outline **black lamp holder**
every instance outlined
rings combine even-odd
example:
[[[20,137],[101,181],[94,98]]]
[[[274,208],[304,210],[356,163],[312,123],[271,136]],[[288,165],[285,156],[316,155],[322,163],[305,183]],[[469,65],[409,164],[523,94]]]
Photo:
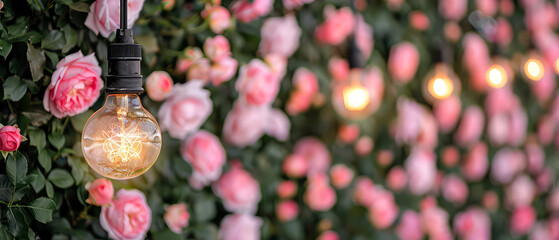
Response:
[[[356,6],[356,2],[355,0],[351,0],[350,5],[351,9],[355,15],[355,24],[354,28],[355,28],[351,37],[350,38],[350,42],[347,50],[348,60],[349,65],[351,69],[356,68],[363,68],[364,64],[364,61],[363,56],[359,47],[357,44],[357,33],[358,27],[357,29],[358,21],[358,12]]]
[[[117,29],[116,34],[116,39],[114,43],[109,44],[108,51],[108,74],[106,78],[106,86],[105,90],[107,94],[138,94],[143,93],[142,82],[142,76],[140,75],[141,47],[139,44],[135,44],[133,38],[133,30],[127,28],[127,0],[120,0],[120,29]]]

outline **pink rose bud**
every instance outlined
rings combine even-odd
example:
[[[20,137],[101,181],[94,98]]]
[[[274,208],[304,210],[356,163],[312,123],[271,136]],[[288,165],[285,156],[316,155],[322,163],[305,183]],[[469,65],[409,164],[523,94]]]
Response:
[[[347,125],[343,124],[339,127],[338,134],[338,139],[343,143],[350,143],[356,140],[359,136],[359,134],[360,130],[358,125],[357,124],[353,124]]]
[[[329,230],[324,232],[318,236],[317,240],[339,240],[339,237],[337,233],[333,231]]]
[[[396,228],[396,233],[400,239],[413,240],[423,240],[423,233],[421,219],[418,213],[417,213],[412,210],[405,210],[402,215],[400,222]]]
[[[214,86],[218,86],[222,84],[224,82],[228,81],[234,76],[237,71],[238,64],[236,60],[230,57],[225,57],[218,61],[213,63],[211,66],[210,73],[210,79]]]
[[[436,171],[436,163],[435,154],[431,151],[417,147],[412,150],[412,152],[405,161],[404,165],[409,179],[409,188],[412,193],[416,195],[421,195],[433,190],[435,185]]]
[[[454,43],[458,41],[462,35],[462,30],[460,26],[457,23],[453,22],[449,22],[444,25],[444,32],[445,36],[450,42]]]
[[[269,54],[274,53],[287,57],[291,56],[296,51],[299,46],[299,40],[302,32],[294,15],[287,15],[284,17],[275,17],[266,19],[261,28],[261,40],[258,51],[261,56],[265,56]]]
[[[115,239],[144,239],[145,236],[150,227],[152,218],[151,214],[151,210],[147,204],[145,196],[142,192],[134,189],[132,190],[120,189],[111,203],[102,207],[101,213],[99,219],[101,227],[108,232],[110,238]]]
[[[297,184],[293,181],[281,181],[277,188],[277,193],[280,198],[284,198],[284,199],[293,197],[294,196],[297,194],[297,188],[298,190]]]
[[[387,166],[390,165],[393,161],[393,157],[394,159],[393,153],[389,150],[380,150],[377,154],[377,160],[381,166]]]
[[[281,81],[284,76],[286,72],[287,64],[287,58],[280,54],[273,53],[266,55],[264,58],[264,62],[268,65],[272,72],[279,81]]]
[[[267,124],[264,130],[266,134],[275,138],[279,141],[284,141],[288,140],[290,133],[291,128],[291,124],[286,114],[280,110],[276,109],[271,109],[268,115],[266,120]]]
[[[120,5],[118,0],[97,0],[89,7],[89,12],[85,21],[84,25],[90,29],[96,35],[100,33],[103,37],[107,38],[120,27]],[[129,0],[127,7],[127,17],[128,29],[132,28],[135,22],[139,17],[140,12],[143,7],[144,0]]]
[[[396,45],[392,46],[389,57],[388,62],[388,69],[391,75],[395,81],[399,83],[404,84],[412,80],[417,70],[419,63],[419,53],[416,47],[412,44],[408,42],[403,42]]]
[[[330,170],[330,175],[331,181],[333,186],[339,189],[341,189],[345,188],[350,184],[353,179],[354,175],[354,171],[346,166],[347,165],[339,164],[335,164]]]
[[[283,201],[278,204],[276,210],[277,217],[280,221],[284,222],[289,221],[297,217],[299,210],[297,203],[294,201],[291,200],[287,201]]]
[[[305,4],[306,3],[311,3],[315,1],[316,0],[283,0],[283,5],[285,9],[289,10],[297,8]]]
[[[209,59],[213,61],[218,61],[222,59],[231,55],[229,42],[228,41],[224,36],[220,35],[219,35],[212,38],[207,38],[203,46],[204,52]]]
[[[172,231],[178,234],[182,233],[182,228],[184,228],[188,226],[188,224],[190,216],[189,211],[188,213],[186,204],[182,203],[177,203],[179,204],[175,204],[168,206],[164,215],[165,222],[166,222],[169,228]]]
[[[502,148],[495,153],[492,163],[491,168],[491,175],[498,183],[502,184],[506,184],[512,181],[516,175],[524,170],[526,166],[525,156],[523,152],[519,150],[508,148]]]
[[[467,1],[465,0],[441,0],[443,1],[439,1],[439,11],[446,19],[451,20],[460,20],[464,15],[466,11],[467,7]]]
[[[245,65],[240,68],[238,77],[235,84],[235,89],[239,92],[240,96],[239,97],[247,104],[255,106],[267,105],[271,104],[278,94],[280,80],[274,73],[269,66],[260,60],[256,59],[252,59],[247,65]]]
[[[146,90],[149,97],[153,100],[157,101],[161,101],[165,99],[169,94],[173,86],[173,80],[167,72],[163,71],[155,71],[150,74],[146,79]]]
[[[409,16],[409,21],[411,26],[418,30],[423,31],[427,30],[428,29],[430,25],[430,21],[429,19],[423,12],[419,11],[412,11]]]
[[[332,208],[336,201],[337,200],[335,191],[329,186],[327,177],[322,173],[318,173],[309,178],[309,184],[304,194],[304,199],[307,204],[309,208],[315,211],[326,211]]]
[[[178,59],[176,69],[177,72],[182,73],[186,72],[188,68],[192,65],[192,63],[202,58],[203,58],[203,54],[201,50],[198,48],[193,48],[189,47],[184,50],[184,51],[183,55]]]
[[[256,0],[252,1],[244,0],[237,0],[231,4],[230,8],[234,16],[240,20],[241,22],[248,23],[259,17],[266,15],[272,10],[274,0]]]
[[[84,112],[97,101],[100,91],[103,86],[103,82],[100,76],[102,70],[98,63],[94,53],[92,53],[84,57],[80,50],[78,52],[68,55],[56,64],[56,69],[52,75],[51,81],[44,94],[43,103],[44,108],[58,118],[63,118],[67,116],[73,116]]]
[[[162,0],[162,2],[161,2],[163,5],[165,10],[169,11],[169,10],[173,9],[173,8],[175,5],[175,0]]]
[[[228,10],[223,7],[218,5],[214,6],[206,5],[206,9],[202,13],[202,17],[208,21],[210,28],[214,33],[218,34],[222,34],[224,30],[225,30],[231,27],[231,16]]]
[[[107,179],[103,178],[99,178],[92,183],[87,185],[86,188],[89,192],[89,197],[87,200],[88,203],[98,206],[106,205],[110,203],[113,197],[114,193],[114,189],[111,181]]]
[[[460,159],[460,153],[458,149],[454,146],[448,146],[444,148],[443,149],[441,155],[441,159],[443,163],[446,167],[452,167],[457,164]]]
[[[491,16],[495,15],[496,12],[498,7],[497,0],[476,0],[476,6],[479,11],[484,15],[487,16]]]
[[[299,178],[305,176],[308,170],[308,163],[304,156],[299,154],[290,154],[284,161],[282,168],[283,171],[287,176],[295,178]]]
[[[14,126],[5,126],[1,128],[0,129],[0,151],[11,152],[16,150],[19,148],[22,138],[19,128],[18,128]]]
[[[458,120],[460,116],[461,110],[461,102],[459,98],[455,96],[448,97],[449,98],[436,102],[433,109],[434,114],[437,121],[438,125],[442,132],[447,133],[455,127]]]
[[[316,138],[312,137],[307,137],[302,139],[297,142],[294,148],[294,153],[301,155],[305,158],[308,164],[308,174],[320,173],[324,173],[330,168],[331,157],[329,152],[325,145],[321,141]]]
[[[314,73],[305,68],[298,68],[295,73],[293,77],[293,82],[295,89],[291,94],[286,107],[289,114],[294,116],[300,113],[308,110],[312,102],[314,96],[318,93],[319,87],[317,78]]]
[[[531,229],[536,219],[536,213],[534,209],[530,206],[522,206],[524,207],[517,208],[513,213],[510,219],[510,226],[513,233],[519,235],[523,235],[529,232]]]
[[[205,84],[209,81],[211,72],[211,67],[210,62],[208,59],[204,58],[200,58],[192,63],[189,68],[189,70],[187,76],[187,80],[191,81],[194,80],[202,81]]]
[[[357,23],[355,31],[356,43],[359,48],[360,49],[364,59],[369,59],[373,49],[374,40],[372,27],[366,23],[360,13],[357,17]]]
[[[388,173],[386,177],[386,182],[388,187],[392,190],[396,192],[403,190],[407,183],[408,179],[406,172],[403,168],[399,166],[394,166]]]
[[[460,205],[464,203],[467,198],[469,192],[468,187],[464,181],[460,178],[453,174],[451,174],[444,177],[442,181],[442,193],[446,200],[456,205]]]
[[[353,197],[354,197],[354,201],[359,204],[365,206],[370,206],[375,197],[375,186],[371,179],[363,177],[357,177],[356,182],[355,189]]]
[[[334,79],[335,80],[340,81],[344,81],[349,77],[350,67],[349,69],[349,64],[345,59],[337,58],[339,57],[334,57],[329,60],[328,69],[330,74]]]
[[[479,107],[475,106],[471,106],[466,109],[464,113],[461,121],[455,133],[454,138],[457,143],[462,146],[466,146],[471,145],[477,142],[481,136],[483,132],[485,118],[483,112]]]
[[[500,13],[506,16],[511,16],[514,12],[515,6],[512,0],[500,0],[499,3],[499,5]]]
[[[318,43],[333,45],[339,45],[345,40],[347,36],[353,32],[355,24],[355,19],[351,10],[349,7],[344,7],[338,10],[337,10],[331,5],[327,5],[324,9],[325,22],[316,27],[314,34],[315,38]]]
[[[218,138],[214,135],[204,130],[200,130],[189,136],[182,144],[181,149],[181,156],[193,167],[193,172],[190,179],[190,183],[194,188],[199,189],[203,186],[205,186],[219,178],[222,172],[222,168],[226,160],[226,153]]]
[[[367,155],[372,151],[374,144],[373,140],[368,136],[363,136],[358,139],[355,145],[355,151],[358,155],[362,156],[366,156]]]
[[[237,161],[233,162],[230,170],[222,175],[220,179],[212,185],[213,190],[216,195],[222,199],[225,209],[231,212],[249,214],[254,214],[261,199],[260,186],[257,180],[252,177],[248,172],[243,169],[241,163]]]
[[[223,137],[226,142],[238,147],[244,147],[255,143],[264,133],[268,124],[267,120],[270,110],[269,106],[250,106],[241,101],[236,101],[232,109],[225,118],[225,122],[223,128]]]
[[[258,217],[245,214],[234,214],[232,215],[227,215],[222,221],[220,225],[219,235],[219,239],[226,240],[260,240],[260,229],[263,224],[262,219]]]
[[[376,194],[375,199],[369,207],[369,219],[375,228],[380,229],[385,229],[391,226],[394,222],[398,216],[399,210],[398,206],[394,200],[394,197],[391,192],[386,190],[380,189]]]
[[[454,229],[457,234],[462,239],[490,239],[491,231],[491,220],[487,213],[483,209],[476,207],[470,207],[465,211],[458,213],[454,218]]]
[[[479,142],[472,146],[466,155],[464,160],[461,165],[461,171],[466,180],[473,181],[477,181],[483,178],[486,174],[489,167],[488,153],[488,149],[487,145],[483,142]]]
[[[507,205],[513,208],[521,207],[523,206],[530,205],[534,199],[536,195],[536,186],[534,182],[531,178],[526,175],[521,175],[516,177],[514,181],[506,187],[506,199]]]

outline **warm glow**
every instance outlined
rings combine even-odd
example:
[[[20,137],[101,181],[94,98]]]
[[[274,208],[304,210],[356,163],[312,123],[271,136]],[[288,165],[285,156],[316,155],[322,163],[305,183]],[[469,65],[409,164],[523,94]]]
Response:
[[[507,74],[505,70],[501,65],[495,64],[489,68],[486,74],[486,79],[489,85],[494,88],[500,88],[506,85],[508,78]]]
[[[528,78],[532,80],[537,81],[541,80],[544,74],[544,68],[542,62],[536,59],[529,59],[524,65],[524,70],[525,74]]]
[[[344,88],[343,91],[343,96],[344,104],[347,109],[351,111],[361,111],[368,106],[370,102],[370,98],[368,90],[364,87],[360,85],[352,85]]]
[[[428,90],[430,94],[434,97],[438,99],[445,99],[449,97],[453,93],[454,87],[454,86],[451,80],[445,76],[437,76],[429,80],[428,86]]]
[[[140,131],[138,127],[130,128],[126,129],[115,124],[111,124],[110,131],[103,131],[103,136],[105,139],[103,146],[103,149],[107,155],[108,159],[113,162],[126,162],[130,160],[136,160],[140,158],[140,154],[142,150],[142,146],[143,142],[147,139],[147,134]]]
[[[558,75],[559,73],[559,59],[556,60],[554,66],[555,64],[555,71]]]

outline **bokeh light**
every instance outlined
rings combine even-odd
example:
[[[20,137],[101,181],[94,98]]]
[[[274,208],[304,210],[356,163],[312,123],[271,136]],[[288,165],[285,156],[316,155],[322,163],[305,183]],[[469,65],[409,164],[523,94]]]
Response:
[[[542,79],[544,75],[544,68],[543,63],[539,60],[534,58],[530,58],[525,62],[524,67],[524,72],[526,76],[526,77],[534,81],[538,81]]]
[[[501,88],[507,84],[508,80],[508,76],[506,71],[502,66],[498,64],[495,64],[489,68],[486,73],[486,79],[488,84],[493,88]]]

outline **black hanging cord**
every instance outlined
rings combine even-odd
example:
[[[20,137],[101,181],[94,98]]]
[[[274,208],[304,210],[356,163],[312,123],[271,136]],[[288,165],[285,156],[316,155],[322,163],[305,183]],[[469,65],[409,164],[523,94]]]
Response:
[[[127,0],[121,0],[120,3],[120,29],[127,29],[127,6],[128,8]]]
[[[363,55],[362,55],[358,45],[357,44],[357,33],[359,21],[358,18],[358,13],[356,5],[356,0],[351,0],[350,2],[350,6],[352,11],[355,15],[355,22],[354,31],[350,39],[350,43],[348,49],[348,60],[350,68],[363,68],[364,64]]]

